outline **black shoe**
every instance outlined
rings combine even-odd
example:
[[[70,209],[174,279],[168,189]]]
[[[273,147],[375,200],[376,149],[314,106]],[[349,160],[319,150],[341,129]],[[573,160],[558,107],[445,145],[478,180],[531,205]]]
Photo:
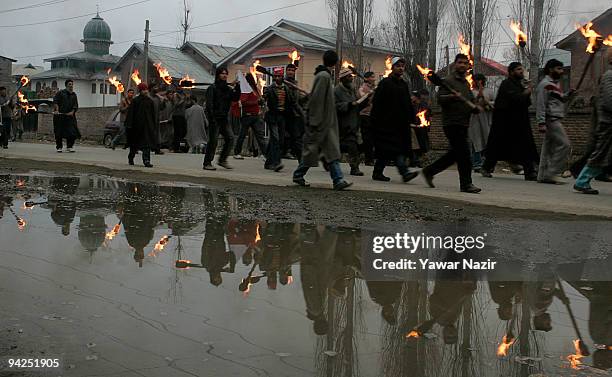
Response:
[[[144,166],[148,168],[152,168],[153,166],[150,162],[146,162],[145,164],[144,162]]]
[[[486,170],[481,168],[480,172],[482,176],[483,177],[487,178],[491,178],[493,177],[492,172]]]
[[[590,187],[586,188],[580,187],[576,185],[573,186],[574,190],[578,192],[583,194],[598,195],[599,193],[599,191]]]
[[[364,173],[357,168],[352,168],[350,172],[350,175],[357,176],[364,176]]]
[[[280,172],[284,167],[284,165],[283,164],[279,164],[275,166],[271,169],[276,172]]]
[[[132,159],[128,159],[128,164],[132,166],[134,165],[134,160]]]
[[[472,185],[462,188],[461,187],[461,192],[469,193],[474,194],[480,193],[482,190],[472,184]]]
[[[537,180],[538,183],[551,184],[555,185],[560,184],[560,182],[554,179],[548,178],[546,179],[541,179]]]
[[[392,179],[388,177],[383,175],[384,174],[380,173],[378,174],[374,174],[372,175],[372,179],[376,181],[388,182]]]
[[[425,170],[422,170],[421,172],[422,176],[426,183],[430,188],[435,188],[433,181],[434,176],[426,173]]]
[[[419,175],[419,173],[417,172],[410,172],[403,176],[403,182],[406,183],[410,181]]]
[[[534,174],[525,174],[524,178],[526,182],[527,181],[537,181],[537,174],[533,173]]]
[[[310,184],[303,178],[294,178],[293,181],[293,183],[302,187],[310,187]]]
[[[232,170],[234,168],[228,164],[227,161],[220,161],[216,164],[228,170]]]
[[[336,184],[333,185],[333,189],[337,191],[340,191],[345,189],[351,186],[353,183],[345,181],[341,181],[340,183]]]
[[[203,165],[203,169],[205,170],[214,171],[216,170],[216,168],[210,164],[205,164],[207,165]]]
[[[480,173],[482,170],[482,168],[480,167],[474,167],[473,170],[474,173]]]
[[[154,152],[156,156],[157,155],[163,155],[166,153],[160,150],[158,150]]]

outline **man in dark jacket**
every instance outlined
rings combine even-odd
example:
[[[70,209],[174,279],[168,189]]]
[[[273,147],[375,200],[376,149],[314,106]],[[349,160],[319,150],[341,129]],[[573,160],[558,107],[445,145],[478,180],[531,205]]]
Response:
[[[70,153],[74,152],[73,147],[76,140],[81,137],[77,127],[76,114],[78,107],[78,101],[76,93],[74,91],[74,85],[72,80],[69,79],[65,81],[65,89],[61,90],[54,96],[53,101],[54,109],[53,122],[56,145],[56,151],[62,153],[63,143],[63,139],[66,139],[66,151]]]
[[[269,129],[270,135],[267,150],[265,168],[271,170],[278,172],[283,169],[281,158],[281,152],[283,148],[283,141],[284,137],[287,113],[293,106],[291,102],[292,98],[290,97],[288,88],[283,81],[284,71],[282,67],[274,68],[274,82],[269,86],[265,88],[264,95],[268,109],[265,116]]]
[[[352,70],[345,68],[339,72],[340,83],[335,87],[335,98],[340,138],[340,148],[342,153],[348,153],[349,158],[350,174],[356,176],[362,176],[365,174],[359,170],[360,159],[360,153],[358,145],[359,121],[359,111],[368,106],[368,102],[357,103],[357,95],[353,83],[353,79]]]
[[[288,94],[290,98],[289,102],[291,106],[286,113],[286,118],[285,122],[286,126],[287,137],[284,144],[284,150],[282,155],[286,155],[286,152],[290,151],[293,156],[299,161],[301,159],[302,147],[302,142],[304,131],[304,121],[305,115],[303,105],[308,99],[296,88],[287,86]],[[291,63],[285,67],[285,81],[298,85],[296,78],[297,67]]]
[[[462,54],[457,54],[450,74],[445,80],[446,84],[452,89],[452,92],[442,86],[439,91],[439,103],[442,108],[442,120],[444,132],[449,142],[450,148],[447,153],[430,165],[423,169],[422,173],[427,184],[433,188],[433,177],[457,162],[460,179],[460,191],[468,193],[479,193],[481,189],[472,184],[471,172],[472,168],[470,149],[468,139],[468,130],[471,113],[479,111],[477,106],[474,110],[463,101],[460,96],[473,101],[474,97],[469,84],[465,77],[470,65],[468,56]]]
[[[417,176],[418,172],[410,172],[406,164],[406,158],[411,149],[411,129],[410,124],[417,124],[416,117],[411,101],[411,93],[407,83],[403,78],[405,67],[405,59],[396,56],[392,60],[392,73],[380,82],[374,95],[371,116],[374,130],[374,146],[376,158],[372,179],[385,182],[390,181],[389,177],[383,176],[384,169],[389,160],[394,162],[404,182],[408,182]]]
[[[500,87],[495,101],[492,125],[487,144],[487,149],[485,153],[485,160],[480,173],[485,177],[491,177],[496,165],[499,160],[504,160],[508,162],[522,165],[525,173],[525,180],[534,181],[538,178],[535,169],[535,165],[539,158],[533,136],[529,114],[529,108],[531,101],[532,85],[523,85],[524,71],[522,64],[515,61],[508,66],[508,78],[503,81]]]
[[[129,165],[134,165],[134,158],[138,150],[142,150],[142,159],[145,167],[152,167],[150,154],[152,149],[156,149],[158,142],[158,136],[157,132],[158,128],[155,122],[155,108],[153,100],[149,95],[148,87],[146,83],[142,83],[138,85],[139,95],[134,99],[129,107],[126,119],[127,138],[130,149],[128,160]]]
[[[234,138],[233,133],[229,124],[229,111],[234,92],[227,82],[228,72],[227,68],[223,67],[219,67],[216,71],[215,83],[208,88],[206,94],[206,110],[209,123],[209,140],[203,164],[203,170],[217,170],[212,165],[212,161],[216,152],[219,133],[223,136],[224,140],[223,148],[219,157],[218,165],[226,169],[233,169],[228,163],[227,159],[232,150]]]

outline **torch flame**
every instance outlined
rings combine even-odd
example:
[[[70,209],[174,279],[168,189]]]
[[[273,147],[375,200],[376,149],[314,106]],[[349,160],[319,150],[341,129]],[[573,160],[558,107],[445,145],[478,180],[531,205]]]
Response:
[[[387,77],[391,74],[392,70],[392,59],[389,55],[385,60],[385,71],[383,77]]]
[[[503,356],[507,356],[509,348],[514,344],[515,340],[514,338],[508,339],[508,335],[504,335],[502,339],[502,343],[498,346],[497,355],[497,356],[501,357]]]
[[[24,219],[20,218],[17,218],[17,224],[19,231],[23,231],[24,230],[27,223]]]
[[[25,75],[21,77],[20,80],[22,86],[27,86],[30,81],[30,79],[26,76]]]
[[[189,265],[193,262],[190,260],[178,260],[175,262],[175,266],[180,269],[189,269],[190,267]]]
[[[124,91],[124,86],[117,78],[117,77],[118,76],[108,77],[108,81],[118,89],[116,90],[120,93],[123,93]],[[110,69],[109,70],[110,72]]]
[[[194,78],[193,80],[187,73],[179,82],[179,86],[184,87],[182,88],[188,89],[193,88],[193,85],[195,82]]]
[[[108,69],[107,67],[106,73],[107,71],[107,75],[111,75],[110,74],[112,70],[110,67]]]
[[[572,369],[579,369],[579,367],[582,363],[580,360],[585,357],[582,353],[581,354],[579,343],[581,342],[578,340],[574,340],[573,342],[576,354],[570,354],[567,358],[570,363]]]
[[[427,110],[423,110],[417,113],[417,115],[420,121],[419,127],[428,127],[430,126],[430,122],[431,121],[427,120],[426,115]]]
[[[511,21],[510,23],[510,27],[515,34],[515,41],[517,45],[521,46],[525,46],[527,41],[527,37],[526,33],[521,30],[521,26],[520,22]]]
[[[107,240],[111,240],[119,233],[121,224],[119,223],[115,225],[111,231],[106,233],[106,238]]]
[[[132,81],[137,85],[139,85],[142,81],[140,77],[139,70],[137,69],[135,69],[131,76]]]
[[[604,45],[612,47],[612,35],[608,35],[606,39],[602,41]]]
[[[260,229],[260,224],[257,224],[256,231],[255,243],[259,242],[260,240],[261,242]]]
[[[292,64],[293,63],[296,61],[298,61],[302,58],[301,57],[298,52],[298,51],[294,49],[288,56],[290,59]]]
[[[406,336],[406,338],[419,338],[420,336],[419,332],[415,330],[411,330]]]
[[[345,69],[353,66],[353,63],[347,60],[345,60],[343,61],[341,66]]]
[[[598,48],[598,39],[603,37],[592,29],[593,23],[589,21],[586,25],[582,26],[578,26],[578,28],[581,32],[586,39],[587,37],[588,43],[587,47],[585,51],[591,54],[594,54]]]
[[[37,110],[35,106],[34,105],[30,105],[28,101],[25,97],[21,91],[17,91],[19,92],[17,93],[20,105],[25,111],[27,113],[31,110],[35,111]]]
[[[257,71],[256,68],[261,65],[260,64],[260,60],[255,60],[253,64],[250,68],[250,72],[257,81],[258,85],[262,88],[266,86],[266,81],[263,77],[263,74]]]
[[[466,75],[466,79],[470,85],[471,88],[474,89],[474,82],[473,78],[472,69],[474,65],[473,57],[471,53],[471,46],[465,42],[463,35],[459,35],[459,37],[460,53],[465,55],[468,56],[469,61],[471,69],[467,72],[470,72]]]
[[[424,68],[418,64],[416,66],[420,73],[427,79],[429,75],[433,72],[432,70],[428,68]]]
[[[292,284],[294,280],[293,277],[294,276],[289,275],[291,276],[288,276],[287,284],[290,285]]]
[[[166,68],[162,67],[161,63],[162,62],[154,64],[160,77],[165,83],[169,85],[172,84],[172,76],[171,76]]]

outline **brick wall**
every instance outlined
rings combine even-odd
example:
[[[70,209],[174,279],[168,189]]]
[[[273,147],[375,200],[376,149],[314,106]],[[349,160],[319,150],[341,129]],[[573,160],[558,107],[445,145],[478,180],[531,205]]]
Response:
[[[82,135],[83,140],[97,141],[102,142],[104,130],[104,124],[112,115],[117,109],[117,107],[99,107],[95,108],[80,108],[77,113],[77,117],[78,127]],[[53,116],[49,114],[38,114],[38,136],[47,136],[51,138],[53,137]]]
[[[563,124],[572,144],[572,154],[577,155],[582,154],[588,140],[591,127],[591,115],[590,108],[585,108],[587,109],[571,111],[564,120]],[[449,147],[442,129],[442,115],[439,108],[434,108],[433,113],[433,117],[429,134],[433,151],[442,151]],[[535,112],[531,112],[531,124],[538,151],[542,145],[543,135],[538,132],[538,127],[535,123]]]

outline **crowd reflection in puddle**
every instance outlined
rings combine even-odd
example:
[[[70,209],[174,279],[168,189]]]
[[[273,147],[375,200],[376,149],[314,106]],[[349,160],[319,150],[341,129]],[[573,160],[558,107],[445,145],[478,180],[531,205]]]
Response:
[[[240,218],[241,200],[223,192],[196,187],[183,187],[136,183],[94,176],[58,177],[32,176],[0,176],[0,221],[14,219],[17,232],[35,225],[23,218],[30,211],[40,209],[47,211],[59,234],[67,237],[75,227],[83,249],[91,253],[110,244],[123,234],[139,267],[143,267],[147,257],[154,258],[172,248],[176,270],[201,269],[213,286],[220,286],[229,274],[240,275],[235,289],[246,297],[260,289],[275,290],[294,284],[294,275],[298,277],[305,304],[305,313],[319,339],[321,353],[320,372],[328,376],[355,375],[359,334],[367,332],[361,312],[366,294],[378,307],[382,319],[381,340],[382,344],[381,367],[383,376],[430,375],[446,375],[443,370],[453,370],[452,375],[474,376],[497,375],[528,375],[542,371],[598,368],[602,371],[612,367],[612,282],[563,281],[561,276],[542,267],[537,282],[503,281],[478,282],[474,277],[459,271],[447,271],[428,281],[364,281],[361,272],[361,230],[321,225],[272,222]],[[199,260],[190,260],[183,249],[182,236],[204,233]],[[546,354],[546,342],[564,342],[573,347],[573,340],[584,340],[582,348],[576,343],[575,353],[560,358]],[[563,316],[568,337],[564,339],[552,339],[545,337],[556,325],[550,310],[555,301],[564,312],[554,311],[557,321]],[[484,337],[481,327],[492,323],[498,328],[496,342]],[[154,235],[159,224],[166,224],[168,233],[159,238]],[[495,367],[498,372],[490,373],[496,357],[509,363]],[[579,305],[589,318],[578,318],[573,314]],[[118,222],[107,225],[108,214],[115,214]],[[588,334],[580,331],[582,327],[588,328]]]

